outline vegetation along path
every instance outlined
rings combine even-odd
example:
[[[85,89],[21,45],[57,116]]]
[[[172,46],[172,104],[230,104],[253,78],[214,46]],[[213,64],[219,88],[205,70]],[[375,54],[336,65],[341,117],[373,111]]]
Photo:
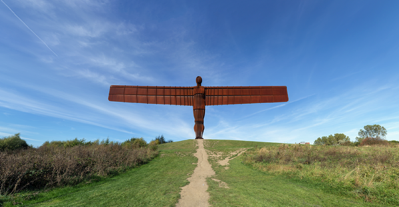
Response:
[[[245,157],[256,148],[275,146],[280,146],[280,143],[273,143],[225,140],[198,140],[187,140],[159,145],[160,155],[149,163],[112,177],[96,182],[86,183],[73,187],[58,188],[47,192],[42,192],[35,198],[24,202],[23,206],[177,206],[280,206],[389,206],[350,197],[337,194],[325,185],[298,179],[291,179],[286,177],[265,172],[243,162]]]
[[[33,199],[27,201],[25,200],[21,206],[71,206],[75,207],[82,206],[116,206],[120,207],[125,206],[175,206],[180,197],[181,187],[185,186],[189,183],[187,180],[191,175],[196,165],[192,164],[197,162],[197,158],[193,156],[196,149],[196,144],[190,139],[185,141],[170,143],[159,145],[160,155],[148,163],[111,178],[107,178],[97,182],[87,183],[83,183],[76,186],[63,187],[54,189],[47,192],[42,192]],[[4,203],[4,206],[13,206],[12,204]],[[24,195],[20,193],[20,198]]]

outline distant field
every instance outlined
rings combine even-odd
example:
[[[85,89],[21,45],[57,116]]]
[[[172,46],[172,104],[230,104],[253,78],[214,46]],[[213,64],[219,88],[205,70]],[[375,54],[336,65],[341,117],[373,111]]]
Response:
[[[375,200],[367,202],[365,198],[361,197],[357,198],[349,195],[342,195],[336,187],[328,182],[317,181],[303,177],[302,180],[294,175],[289,176],[283,173],[269,172],[267,168],[268,163],[255,161],[262,148],[271,151],[282,146],[278,143],[220,140],[204,140],[204,146],[209,155],[209,161],[217,175],[207,179],[210,197],[209,203],[213,206],[386,206],[391,204]],[[47,192],[42,192],[33,199],[24,201],[22,206],[175,206],[180,196],[180,188],[188,184],[187,178],[193,173],[197,159],[193,154],[196,150],[196,141],[192,139],[159,145],[160,155],[148,163],[110,178],[103,179],[97,182],[83,183],[73,187],[57,188]],[[229,154],[244,148],[247,151],[239,156]],[[227,158],[229,164],[225,166],[219,165],[220,161]],[[12,203],[4,203],[5,206],[12,206]],[[216,179],[224,183],[223,185],[212,179]],[[21,193],[21,197],[25,194]]]

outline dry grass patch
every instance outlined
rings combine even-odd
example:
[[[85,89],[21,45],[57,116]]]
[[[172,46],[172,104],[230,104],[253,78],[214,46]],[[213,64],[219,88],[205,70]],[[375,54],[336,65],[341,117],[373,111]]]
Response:
[[[371,202],[375,201],[390,204],[399,205],[399,152],[396,146],[390,145],[374,145],[367,147],[335,146],[313,146],[293,145],[281,144],[283,145],[258,148],[254,149],[246,154],[243,162],[252,165],[260,170],[278,174],[284,174],[302,179],[305,178],[322,182],[327,183],[334,188],[341,189],[342,194],[348,194],[358,197],[362,197],[366,200]]]

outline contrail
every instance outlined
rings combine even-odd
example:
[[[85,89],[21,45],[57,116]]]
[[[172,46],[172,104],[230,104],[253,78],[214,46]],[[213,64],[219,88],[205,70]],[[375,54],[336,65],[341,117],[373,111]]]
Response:
[[[58,55],[43,41],[29,26],[25,24],[25,22],[19,18],[9,6],[2,0],[0,0],[17,18],[33,33],[50,51],[55,55],[58,57]]]

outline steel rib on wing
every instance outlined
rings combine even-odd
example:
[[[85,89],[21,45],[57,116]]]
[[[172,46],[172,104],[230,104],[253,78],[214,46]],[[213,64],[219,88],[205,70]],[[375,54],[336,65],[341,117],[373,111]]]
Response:
[[[284,102],[288,101],[287,86],[249,86],[247,87],[205,87],[205,97],[206,105],[223,105],[238,104],[261,103]]]
[[[110,88],[109,97],[109,101],[125,102],[136,103],[157,104],[176,105],[181,105],[192,106],[193,87],[179,87],[157,86],[130,86],[112,85]]]

